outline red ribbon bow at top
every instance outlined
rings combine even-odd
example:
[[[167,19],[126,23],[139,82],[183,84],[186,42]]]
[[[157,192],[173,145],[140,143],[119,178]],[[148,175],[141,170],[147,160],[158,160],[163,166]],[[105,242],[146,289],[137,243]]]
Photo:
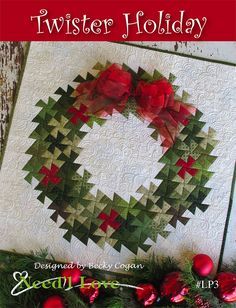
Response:
[[[80,108],[82,105],[86,106],[86,115],[94,114],[98,116],[106,116],[112,113],[115,108],[119,113],[123,111],[131,94],[137,100],[137,112],[146,120],[147,120],[157,128],[162,140],[162,146],[166,149],[170,148],[173,144],[179,131],[179,124],[186,126],[189,122],[189,117],[195,112],[195,108],[180,101],[174,99],[174,91],[172,85],[168,80],[164,78],[150,82],[140,80],[135,89],[133,87],[131,74],[123,69],[121,65],[113,64],[105,70],[101,72],[97,79],[81,83],[76,90],[77,99],[75,106]]]
[[[122,65],[114,64],[108,68],[100,73],[99,77],[91,81],[83,82],[76,88],[77,100],[78,105],[84,104],[87,108],[86,114],[94,114],[98,116],[108,116],[106,115],[111,114],[115,108],[118,112],[122,112],[125,107],[129,97],[131,93],[131,88],[132,82],[130,73],[122,69]]]

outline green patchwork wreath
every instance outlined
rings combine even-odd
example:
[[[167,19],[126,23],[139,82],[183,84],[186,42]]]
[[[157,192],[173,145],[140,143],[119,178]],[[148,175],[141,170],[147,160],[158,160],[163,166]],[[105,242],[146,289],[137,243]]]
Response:
[[[168,80],[155,70],[152,76],[140,68],[136,73],[127,66],[108,63],[104,66],[99,63],[94,67],[99,73],[95,76],[88,73],[85,79],[79,75],[74,81],[79,85],[75,88],[68,86],[67,91],[60,88],[55,93],[59,95],[57,102],[50,97],[47,102],[40,100],[36,105],[42,109],[32,121],[39,123],[30,136],[35,141],[26,153],[32,156],[24,168],[27,173],[26,179],[30,184],[33,177],[39,182],[35,189],[40,191],[38,198],[43,204],[46,196],[52,201],[48,208],[55,211],[51,217],[56,222],[59,216],[63,218],[65,222],[59,227],[66,230],[64,238],[70,241],[73,235],[86,245],[90,239],[103,248],[106,242],[120,252],[122,244],[135,254],[139,247],[145,251],[151,247],[145,243],[148,238],[156,242],[158,235],[166,238],[170,232],[165,230],[168,225],[175,227],[178,221],[185,225],[190,219],[184,216],[187,210],[195,213],[196,207],[205,212],[208,206],[204,201],[210,190],[205,185],[213,174],[208,169],[217,157],[210,155],[217,142],[214,138],[214,131],[210,128],[207,133],[203,129],[205,122],[200,121],[202,113],[194,107],[186,103],[188,96],[185,91],[180,98],[176,93],[179,87],[173,84],[175,78],[171,73]],[[91,176],[86,169],[82,176],[77,172],[80,166],[76,161],[81,152],[80,142],[87,133],[80,129],[86,124],[92,129],[95,122],[101,126],[107,121],[107,116],[117,112],[128,118],[130,113],[142,120],[150,122],[149,126],[155,130],[152,136],[156,141],[158,137],[162,139],[163,155],[160,160],[163,166],[155,178],[161,181],[160,185],[151,184],[149,190],[142,186],[137,191],[143,195],[139,201],[132,196],[128,202],[115,193],[113,200],[98,190],[96,196],[90,192],[94,184],[88,183]]]

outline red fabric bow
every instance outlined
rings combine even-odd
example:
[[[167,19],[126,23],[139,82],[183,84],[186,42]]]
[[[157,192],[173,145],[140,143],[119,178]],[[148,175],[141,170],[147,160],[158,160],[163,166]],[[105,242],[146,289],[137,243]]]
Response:
[[[114,108],[119,112],[122,112],[130,95],[132,81],[131,80],[131,74],[123,69],[120,65],[116,64],[112,64],[109,68],[102,72],[100,74],[98,78],[94,80],[85,82],[80,84],[76,89],[77,95],[77,102],[84,105],[88,108],[87,112],[99,116],[107,116],[108,114],[112,114]]]
[[[157,80],[150,83],[150,82],[143,81],[143,80],[138,83],[135,93],[135,97],[140,107],[144,110],[145,110],[145,114],[150,113],[150,117],[153,117],[154,113],[156,116],[162,109],[167,107],[168,106],[172,106],[174,105],[173,100],[174,102],[174,92],[171,84],[167,80],[163,78],[164,79]]]
[[[190,115],[195,112],[195,108],[180,101],[174,100],[174,91],[170,82],[167,79],[163,78],[152,82],[147,82],[143,80],[139,81],[136,88],[132,91],[137,103],[137,111],[143,118],[147,120],[157,128],[162,141],[162,145],[165,150],[169,149],[174,143],[179,131],[179,126],[180,122],[184,126],[188,125]],[[77,104],[74,106],[80,108],[83,104],[86,108],[86,115],[94,114],[98,116],[106,116],[112,113],[115,108],[118,112],[122,112],[125,107],[129,97],[131,96],[132,82],[131,74],[123,69],[119,64],[113,64],[108,68],[100,73],[99,77],[94,80],[82,83],[76,88],[77,96]]]
[[[138,105],[138,111],[141,116],[145,119],[149,121],[155,126],[157,127],[159,133],[162,140],[162,146],[166,149],[170,148],[173,144],[177,136],[179,129],[179,125],[180,123],[185,126],[188,125],[190,116],[195,110],[195,108],[184,103],[180,101],[174,100],[174,91],[172,85],[164,78],[150,83],[144,81],[140,81],[137,86],[135,95]]]

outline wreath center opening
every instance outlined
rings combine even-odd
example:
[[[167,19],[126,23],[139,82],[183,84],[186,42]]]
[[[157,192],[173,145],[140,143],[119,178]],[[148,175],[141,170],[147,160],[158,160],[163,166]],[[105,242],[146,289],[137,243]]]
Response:
[[[163,154],[163,149],[159,140],[154,140],[151,136],[154,130],[148,127],[149,123],[141,120],[131,113],[129,114],[128,118],[119,113],[113,113],[102,126],[95,124],[78,145],[82,150],[76,162],[82,165],[77,172],[81,173],[85,170],[91,174],[90,183],[94,184],[91,193],[96,196],[98,189],[110,198],[117,194],[125,200],[129,202],[131,196],[138,200],[141,198],[142,194],[136,192],[140,186],[149,187],[151,182],[158,186],[159,184],[155,177],[164,165],[158,162]]]

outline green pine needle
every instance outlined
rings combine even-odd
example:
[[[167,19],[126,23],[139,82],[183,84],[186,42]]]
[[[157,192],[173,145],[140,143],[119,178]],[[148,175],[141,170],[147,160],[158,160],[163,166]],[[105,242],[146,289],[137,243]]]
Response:
[[[137,265],[140,264],[144,265],[144,269],[140,270],[141,269],[136,268],[132,270],[133,278],[130,280],[134,279],[134,282],[148,281],[154,283],[154,284],[158,283],[163,279],[166,274],[174,271],[178,271],[180,270],[178,264],[173,258],[167,257],[156,256],[153,254],[146,259],[140,259],[136,258],[133,263]]]

